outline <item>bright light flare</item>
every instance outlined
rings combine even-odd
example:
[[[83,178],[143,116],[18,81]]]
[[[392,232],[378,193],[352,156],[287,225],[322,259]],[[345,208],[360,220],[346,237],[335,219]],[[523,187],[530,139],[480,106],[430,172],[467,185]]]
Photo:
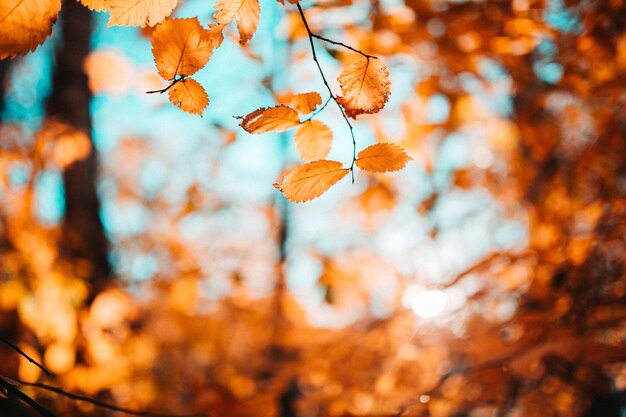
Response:
[[[429,319],[438,316],[444,312],[448,304],[448,301],[445,293],[440,290],[423,290],[414,287],[407,289],[404,295],[404,304],[412,310],[416,315],[425,319]]]

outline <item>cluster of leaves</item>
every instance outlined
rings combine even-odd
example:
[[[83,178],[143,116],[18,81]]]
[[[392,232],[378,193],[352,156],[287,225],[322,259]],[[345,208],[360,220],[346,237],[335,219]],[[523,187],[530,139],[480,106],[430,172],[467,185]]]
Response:
[[[410,158],[397,144],[379,144],[362,151],[356,160],[356,143],[348,117],[355,119],[358,115],[377,113],[383,108],[390,94],[389,71],[380,59],[363,53],[346,45],[326,39],[311,32],[302,10],[297,3],[303,23],[308,31],[314,57],[332,99],[339,107],[350,129],[354,147],[353,161],[348,169],[338,162],[323,160],[332,146],[332,130],[322,122],[313,119],[314,115],[301,122],[298,114],[310,114],[321,101],[320,95],[314,92],[294,97],[293,108],[283,105],[271,108],[262,108],[248,114],[240,125],[249,133],[281,132],[297,126],[295,137],[296,146],[302,158],[312,163],[298,167],[276,187],[292,202],[304,202],[319,196],[353,169],[355,163],[361,169],[371,172],[386,172],[401,170]],[[83,0],[83,4],[93,10],[110,12],[109,26],[155,26],[152,36],[152,51],[159,75],[169,83],[166,87],[149,93],[168,93],[171,102],[185,112],[201,115],[209,103],[209,98],[203,86],[191,77],[208,63],[214,51],[223,41],[223,28],[232,21],[236,21],[241,45],[246,44],[255,33],[260,17],[259,0],[222,0],[215,4],[214,23],[206,30],[196,18],[178,19],[167,18],[176,6],[177,0],[149,0],[133,1]],[[7,4],[5,10],[0,10],[0,17],[4,44],[0,46],[0,58],[11,57],[33,50],[50,34],[53,23],[60,9],[60,0],[43,1],[31,4],[30,0],[17,0]],[[346,67],[339,77],[342,95],[337,97],[329,86],[316,58],[313,38],[337,44],[359,53],[362,57]],[[36,5],[41,23],[25,26],[23,20],[33,18],[31,10]]]
[[[380,173],[401,170],[410,158],[400,146],[392,143],[378,143],[359,152],[351,167],[344,168],[341,162],[324,160],[331,148],[333,135],[329,127],[321,121],[314,120],[312,116],[301,122],[300,115],[310,114],[322,101],[319,93],[311,92],[293,96],[290,101],[293,108],[286,105],[258,109],[242,118],[241,127],[248,132],[256,134],[268,132],[282,132],[297,126],[294,138],[297,151],[302,159],[311,162],[297,167],[282,179],[280,183],[275,185],[290,202],[303,202],[319,196],[352,171],[354,165],[367,172]],[[360,88],[367,95],[368,88]],[[363,77],[367,77],[366,71]]]

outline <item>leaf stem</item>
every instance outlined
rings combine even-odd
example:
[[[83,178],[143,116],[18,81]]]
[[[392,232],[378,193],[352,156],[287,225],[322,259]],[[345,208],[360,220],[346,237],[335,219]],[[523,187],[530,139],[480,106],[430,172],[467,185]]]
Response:
[[[169,90],[172,87],[179,82],[184,80],[186,78],[184,77],[179,77],[181,78],[177,78],[173,79],[171,83],[166,87],[162,89],[158,90],[147,91],[146,94],[152,94],[157,93],[162,94]]]

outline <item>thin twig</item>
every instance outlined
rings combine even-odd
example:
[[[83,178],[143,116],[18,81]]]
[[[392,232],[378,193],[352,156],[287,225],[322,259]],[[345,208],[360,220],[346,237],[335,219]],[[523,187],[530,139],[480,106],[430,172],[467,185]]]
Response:
[[[204,417],[206,414],[195,413],[197,414],[166,414],[135,410],[124,408],[100,401],[93,398],[64,391],[60,388],[41,383],[31,383],[20,381],[16,381],[25,386],[29,386],[39,388],[56,393],[62,396],[69,398],[73,400],[86,402],[101,408],[124,413],[131,415],[146,417]]]
[[[309,26],[299,1],[296,4],[296,5],[303,23],[307,32],[311,49],[314,62],[315,62],[323,81],[330,95],[331,99],[335,102],[341,113],[349,129],[353,147],[353,155],[352,162],[349,169],[351,173],[352,183],[354,183],[354,166],[356,159],[356,142],[353,130],[353,127],[346,114],[344,109],[339,102],[336,95],[333,92],[329,84],[317,58],[315,47],[313,40],[315,38],[320,39],[320,37],[312,32]],[[348,48],[364,55],[366,55],[361,52],[352,48]],[[323,40],[327,41],[325,37]],[[344,44],[336,43],[342,45]]]
[[[321,107],[320,107],[316,110],[307,118],[303,121],[303,123],[311,120],[324,109],[331,100],[332,98],[332,96],[328,96],[330,97],[323,103]]]
[[[33,399],[2,378],[0,378],[0,386],[4,389],[6,393],[9,398],[13,397],[20,400],[29,406],[39,414],[43,417],[57,417],[56,415]]]
[[[1,337],[0,338],[0,342],[1,342],[8,346],[20,355],[27,359],[28,361],[36,366],[42,370],[46,375],[51,376],[51,372],[47,370],[44,366],[36,361],[31,357],[28,355],[18,347],[17,346]]]
[[[157,93],[162,94],[169,90],[172,87],[179,82],[184,80],[185,78],[183,77],[179,77],[181,78],[174,79],[168,86],[163,89],[157,90],[147,91],[146,94],[152,94]]]
[[[334,41],[317,34],[312,33],[313,37],[325,42],[342,47],[357,53],[368,59],[378,59],[378,57],[371,55],[365,53],[341,42]]]
[[[450,281],[437,287],[440,289],[448,289],[458,284],[462,280],[468,276],[489,266],[499,259],[505,259],[509,262],[513,262],[532,256],[532,252],[525,252],[518,254],[514,254],[498,252],[493,252],[486,256],[479,262],[473,265],[469,268],[459,273]]]

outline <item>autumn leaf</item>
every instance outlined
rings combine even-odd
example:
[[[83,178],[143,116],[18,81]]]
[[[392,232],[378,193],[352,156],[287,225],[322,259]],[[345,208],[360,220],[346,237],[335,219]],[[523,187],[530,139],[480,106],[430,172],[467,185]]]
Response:
[[[43,43],[52,31],[52,26],[55,22],[61,6],[61,0],[1,0],[0,5],[0,60],[9,57],[13,58],[19,55],[24,55]]]
[[[412,158],[407,155],[403,148],[398,145],[390,143],[379,143],[368,147],[358,153],[358,158],[355,162],[358,167],[362,170],[370,172],[389,172],[401,170]]]
[[[110,0],[110,9],[109,7],[110,17],[107,26],[153,26],[161,22],[170,15],[177,4],[178,0]]]
[[[79,0],[81,4],[82,4],[91,10],[100,12],[109,10],[111,6],[111,1],[113,0]]]
[[[305,202],[319,196],[328,190],[332,186],[348,174],[349,169],[343,168],[341,163],[336,161],[321,160],[298,166],[283,178],[279,184],[273,185],[282,192],[286,199],[292,202]]]
[[[281,105],[269,108],[261,108],[254,111],[245,116],[240,124],[243,129],[250,133],[258,134],[268,132],[280,132],[285,131],[299,124],[300,122],[298,114],[295,110],[287,106]]]
[[[260,16],[260,6],[258,0],[220,0],[215,5],[216,12],[213,17],[216,21],[218,25],[224,26],[234,19],[236,19],[236,23],[240,37],[240,44],[242,45],[248,42],[253,36],[256,31]]]
[[[168,90],[169,94],[169,98],[172,103],[187,113],[196,114],[201,116],[209,101],[208,95],[200,83],[193,79],[187,78],[176,83]]]
[[[166,80],[171,80],[178,76],[186,77],[195,73],[206,65],[212,55],[214,48],[218,46],[221,41],[221,33],[216,29],[209,31],[202,28],[197,18],[189,18],[185,19],[173,19],[165,21],[157,27],[152,36],[152,51],[159,74]]]
[[[296,111],[297,110],[300,114],[308,114],[312,112],[316,109],[317,105],[320,105],[322,102],[321,96],[316,92],[309,92],[295,95],[290,99],[290,103]]]
[[[382,60],[374,58],[363,58],[347,67],[338,78],[342,91],[343,96],[338,98],[338,102],[344,107],[347,116],[354,118],[358,115],[376,113],[383,108],[390,94],[390,81],[388,71]]]
[[[301,158],[306,161],[311,161],[321,159],[327,156],[332,146],[333,134],[330,128],[322,122],[317,120],[309,120],[297,127],[294,139],[296,148]]]

